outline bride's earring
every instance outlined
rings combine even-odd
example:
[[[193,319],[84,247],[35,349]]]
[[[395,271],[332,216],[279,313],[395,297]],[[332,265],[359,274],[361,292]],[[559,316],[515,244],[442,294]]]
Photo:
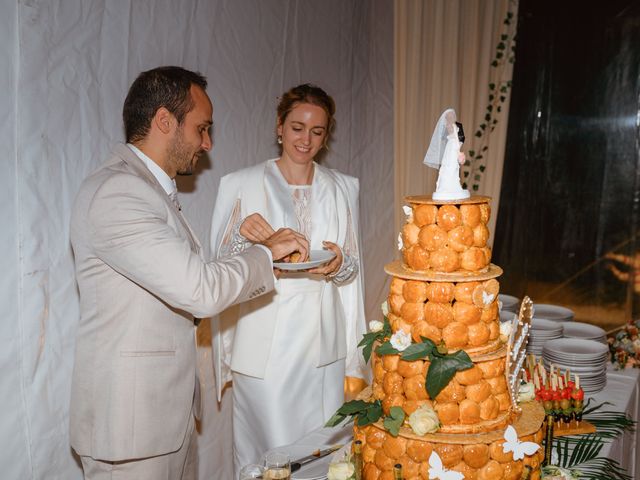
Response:
[[[282,143],[282,137],[283,136],[279,135],[277,137],[277,143],[280,145],[282,145],[283,141]]]

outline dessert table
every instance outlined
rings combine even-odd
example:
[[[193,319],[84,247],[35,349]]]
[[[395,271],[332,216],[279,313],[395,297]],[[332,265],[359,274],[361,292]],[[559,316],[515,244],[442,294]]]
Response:
[[[612,403],[602,409],[611,411],[624,412],[634,420],[638,419],[640,412],[640,369],[628,369],[616,371],[609,364],[607,372],[607,384],[603,390],[593,395],[592,405],[607,402]],[[640,474],[640,454],[636,451],[640,445],[639,436],[640,428],[633,432],[627,432],[604,446],[601,452],[602,456],[613,459],[626,469],[631,478],[636,478],[636,474]],[[316,448],[320,446],[349,443],[352,438],[352,423],[345,426],[330,428],[319,428],[300,439],[294,444]],[[297,476],[293,475],[294,480]]]

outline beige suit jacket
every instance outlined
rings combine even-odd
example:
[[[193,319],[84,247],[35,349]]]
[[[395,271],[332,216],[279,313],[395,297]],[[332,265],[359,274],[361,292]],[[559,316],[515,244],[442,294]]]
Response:
[[[141,160],[126,145],[118,145],[107,162],[83,182],[73,208],[70,231],[80,295],[81,318],[78,327],[70,413],[70,442],[78,454],[109,461],[149,457],[176,451],[184,440],[196,388],[196,359],[194,318],[213,316],[231,305],[260,295],[273,289],[274,279],[269,255],[258,247],[252,247],[242,254],[228,259],[207,263],[200,256],[200,245],[185,219]]]

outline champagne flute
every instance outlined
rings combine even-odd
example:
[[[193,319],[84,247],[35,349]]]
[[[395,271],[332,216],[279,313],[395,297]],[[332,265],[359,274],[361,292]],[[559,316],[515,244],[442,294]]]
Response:
[[[290,456],[285,452],[279,451],[269,451],[265,456],[265,466],[266,470],[263,476],[264,480],[290,480],[291,478]]]

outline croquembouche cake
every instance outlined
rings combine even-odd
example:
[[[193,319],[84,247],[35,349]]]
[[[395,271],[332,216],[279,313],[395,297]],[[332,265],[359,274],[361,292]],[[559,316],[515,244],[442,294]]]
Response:
[[[365,358],[371,362],[373,377],[371,386],[362,393],[359,400],[345,404],[333,420],[354,416],[354,439],[361,451],[363,480],[393,480],[394,466],[401,465],[403,478],[407,480],[449,479],[498,480],[539,479],[544,452],[542,447],[544,411],[538,402],[518,403],[517,397],[531,311],[530,299],[523,302],[519,316],[501,332],[498,301],[500,268],[492,264],[488,224],[491,212],[489,197],[479,196],[455,200],[434,200],[432,196],[410,196],[405,198],[406,221],[398,238],[402,259],[386,265],[385,272],[392,277],[383,322],[374,322],[362,342]]]

